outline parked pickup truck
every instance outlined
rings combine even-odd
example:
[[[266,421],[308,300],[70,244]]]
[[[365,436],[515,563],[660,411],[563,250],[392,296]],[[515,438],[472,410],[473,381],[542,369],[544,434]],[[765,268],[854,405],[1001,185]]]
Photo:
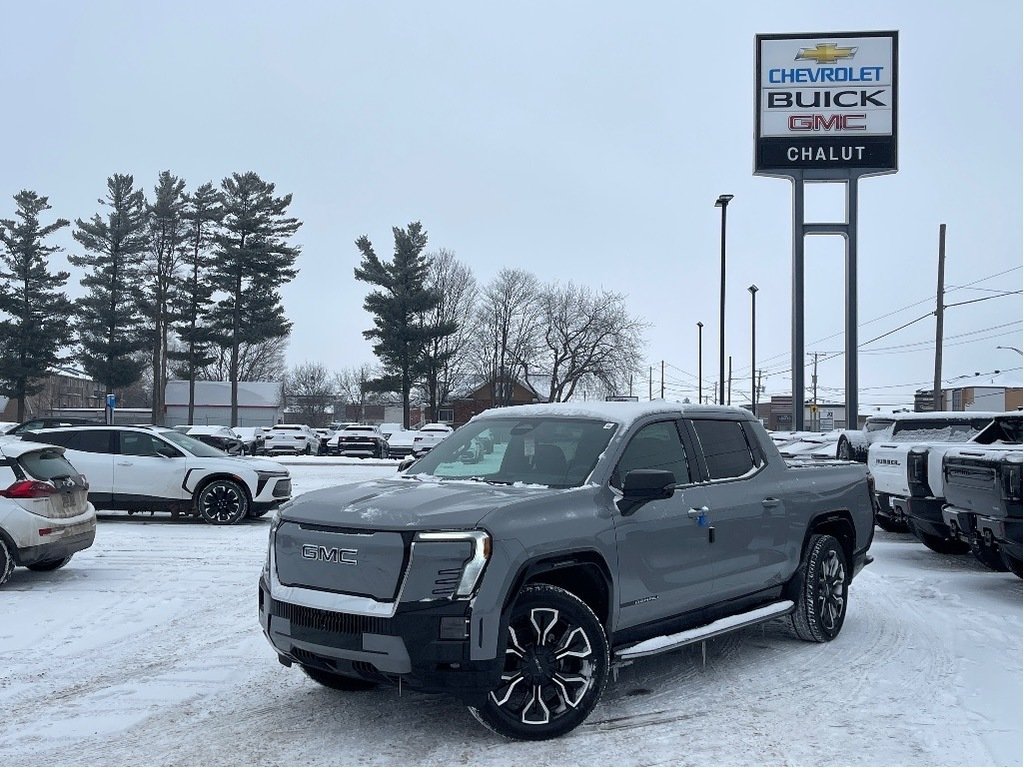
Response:
[[[952,531],[942,514],[945,501],[944,456],[952,450],[964,449],[977,453],[983,450],[992,456],[1021,451],[1022,416],[1020,412],[1011,412],[996,417],[966,443],[960,445],[938,444],[915,445],[911,448],[908,460],[909,483],[912,492],[906,503],[909,526],[918,539],[933,551],[945,554],[963,554],[971,550],[980,562],[996,570],[1007,569],[996,546],[982,537],[962,538]]]
[[[884,439],[871,443],[868,449],[868,467],[873,478],[876,497],[876,523],[884,530],[892,532],[906,532],[910,531],[908,499],[913,496],[928,497],[934,495],[919,481],[931,478],[935,483],[934,489],[941,489],[941,456],[935,464],[933,474],[928,474],[928,451],[910,453],[916,447],[965,443],[989,423],[998,413],[961,412],[930,412],[897,414]]]
[[[947,504],[943,508],[943,518],[953,535],[970,543],[973,549],[987,554],[988,559],[978,558],[994,569],[999,570],[995,555],[1001,558],[1004,565],[1018,577],[1022,577],[1022,449],[1002,450],[992,447],[966,447],[950,450],[944,458],[943,471]]]
[[[849,583],[867,562],[873,527],[866,467],[834,460],[787,465],[751,413],[735,408],[650,402],[513,406],[483,412],[395,477],[306,493],[281,509],[271,527],[268,556],[259,584],[259,620],[282,665],[298,665],[313,681],[344,691],[381,682],[458,696],[481,722],[505,737],[534,740],[562,736],[583,722],[599,699],[611,668],[773,618],[788,616],[799,638],[822,643],[837,637],[847,617]],[[490,451],[470,451],[474,441]]]

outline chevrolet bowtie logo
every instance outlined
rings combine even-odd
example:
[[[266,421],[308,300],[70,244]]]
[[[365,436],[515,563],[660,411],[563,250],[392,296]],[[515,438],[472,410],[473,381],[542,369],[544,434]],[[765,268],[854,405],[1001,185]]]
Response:
[[[801,48],[795,59],[799,60],[803,59],[812,60],[819,64],[834,64],[840,59],[852,58],[857,51],[857,47],[840,47],[833,43],[819,43],[813,48]]]

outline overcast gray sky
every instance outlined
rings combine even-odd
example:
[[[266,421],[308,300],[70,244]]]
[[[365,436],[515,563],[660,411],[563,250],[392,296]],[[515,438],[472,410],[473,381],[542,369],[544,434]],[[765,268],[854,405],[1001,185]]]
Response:
[[[768,394],[789,392],[791,184],[752,175],[755,34],[879,30],[899,30],[899,172],[860,183],[860,339],[866,341],[934,309],[939,223],[948,224],[946,287],[982,282],[949,293],[949,303],[1021,288],[1022,20],[1019,0],[827,3],[373,2],[31,3],[3,1],[5,39],[0,58],[7,96],[1,129],[0,216],[13,214],[12,195],[25,187],[49,196],[56,214],[73,220],[96,213],[108,174],[130,171],[150,194],[160,170],[169,169],[195,185],[251,169],[295,196],[291,213],[302,220],[300,274],[283,292],[286,313],[295,322],[287,362],[320,361],[336,370],[374,360],[361,332],[372,324],[361,305],[368,286],[353,279],[357,236],[368,234],[380,254],[391,254],[391,226],[423,221],[431,249],[450,248],[484,284],[505,266],[527,269],[544,281],[572,281],[626,293],[630,310],[650,322],[645,356],[656,370],[667,361],[668,397],[694,396],[698,321],[703,321],[706,388],[717,375],[720,217],[713,200],[722,192],[736,195],[728,211],[727,352],[734,356],[734,404],[750,398],[750,284],[758,284],[758,357]],[[1021,367],[1021,356],[996,345],[1021,346],[1022,300],[1019,295],[949,309],[946,316],[945,377]],[[934,321],[926,319],[861,350],[861,406],[902,401],[932,378]],[[810,238],[807,247],[807,351],[833,353],[843,350],[843,252],[840,238]],[[808,219],[840,219],[843,198],[831,187],[808,198]],[[843,385],[842,356],[820,364],[820,395],[839,395]],[[82,293],[73,270],[71,294]],[[66,230],[60,242],[78,249]]]

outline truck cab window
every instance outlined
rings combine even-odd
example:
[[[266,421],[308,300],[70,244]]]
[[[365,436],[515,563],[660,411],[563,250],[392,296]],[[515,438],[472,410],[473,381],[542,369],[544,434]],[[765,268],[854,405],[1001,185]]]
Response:
[[[740,422],[734,421],[707,419],[694,419],[692,423],[703,452],[710,480],[740,477],[748,473],[760,463],[755,461]]]
[[[677,483],[686,483],[690,481],[689,465],[675,421],[665,421],[648,425],[639,430],[630,440],[612,475],[611,486],[620,489],[626,474],[635,469],[659,469],[673,471]]]

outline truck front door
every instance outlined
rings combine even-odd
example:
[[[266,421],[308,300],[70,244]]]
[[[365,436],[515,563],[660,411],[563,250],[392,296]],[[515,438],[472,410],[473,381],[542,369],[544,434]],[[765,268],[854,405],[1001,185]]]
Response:
[[[679,421],[667,420],[646,425],[630,438],[611,478],[612,489],[620,489],[626,473],[634,469],[660,469],[672,471],[682,487],[676,490],[671,498],[647,502],[626,514],[616,511],[614,517],[618,559],[620,627],[630,627],[704,606],[713,581],[713,569],[709,554],[708,532],[695,515],[687,514],[691,508],[691,465],[680,437]]]

